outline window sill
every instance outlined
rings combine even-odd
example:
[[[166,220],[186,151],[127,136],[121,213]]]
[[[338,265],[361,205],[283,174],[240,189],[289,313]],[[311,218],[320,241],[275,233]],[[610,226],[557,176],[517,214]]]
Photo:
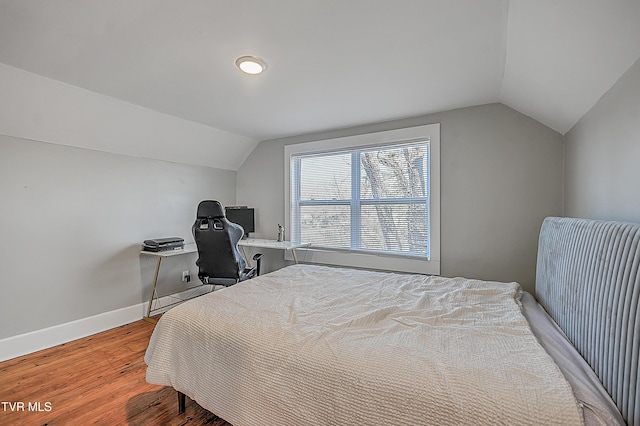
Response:
[[[432,275],[440,275],[440,261],[433,259],[428,260],[394,255],[359,253],[312,248],[296,249],[297,258],[300,263],[315,263],[339,266],[384,270]],[[291,252],[285,252],[285,260],[293,260]]]

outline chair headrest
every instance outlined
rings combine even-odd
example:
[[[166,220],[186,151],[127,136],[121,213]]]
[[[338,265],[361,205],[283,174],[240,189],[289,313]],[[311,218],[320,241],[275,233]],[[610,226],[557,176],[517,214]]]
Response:
[[[206,200],[200,202],[197,209],[197,218],[225,218],[225,212],[223,207],[220,202],[213,200]]]

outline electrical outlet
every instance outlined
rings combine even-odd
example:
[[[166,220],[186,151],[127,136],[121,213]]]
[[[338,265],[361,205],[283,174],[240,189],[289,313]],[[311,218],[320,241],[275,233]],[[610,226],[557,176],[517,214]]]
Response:
[[[182,282],[190,282],[190,272],[188,271],[183,271],[182,274]]]

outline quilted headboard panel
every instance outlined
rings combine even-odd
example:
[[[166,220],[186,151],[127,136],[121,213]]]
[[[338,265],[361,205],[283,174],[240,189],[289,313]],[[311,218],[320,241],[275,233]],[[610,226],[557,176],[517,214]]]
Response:
[[[640,287],[640,224],[567,218],[550,217],[544,220],[539,239],[535,296],[563,330],[577,349],[594,370],[617,405],[627,423],[631,425],[640,425],[640,378],[638,369],[640,345],[640,314],[638,310]]]

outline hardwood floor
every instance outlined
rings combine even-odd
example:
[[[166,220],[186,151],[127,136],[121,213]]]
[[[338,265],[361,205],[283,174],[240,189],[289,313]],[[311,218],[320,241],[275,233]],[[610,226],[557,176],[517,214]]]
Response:
[[[146,365],[143,358],[154,324],[142,320],[134,323],[38,352],[0,363],[0,425],[119,425],[194,425],[231,426],[223,420],[218,418],[187,398],[186,409],[183,414],[178,414],[176,392],[171,388],[147,384],[145,380]]]

